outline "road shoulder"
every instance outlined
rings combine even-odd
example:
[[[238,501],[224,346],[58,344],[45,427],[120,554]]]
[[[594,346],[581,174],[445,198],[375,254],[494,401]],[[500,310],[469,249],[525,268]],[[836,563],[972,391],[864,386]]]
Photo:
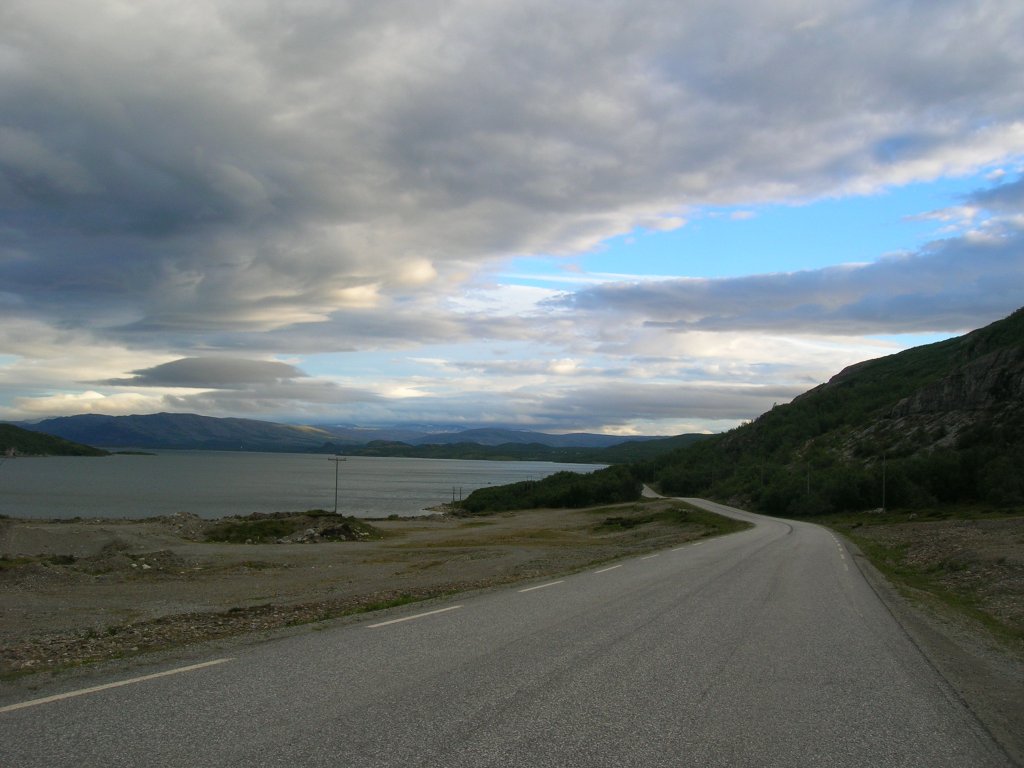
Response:
[[[886,607],[926,658],[947,682],[956,696],[960,698],[1016,765],[1024,765],[1024,661],[1013,657],[982,629],[968,624],[952,615],[905,596],[881,574],[851,541],[843,539],[860,571]]]

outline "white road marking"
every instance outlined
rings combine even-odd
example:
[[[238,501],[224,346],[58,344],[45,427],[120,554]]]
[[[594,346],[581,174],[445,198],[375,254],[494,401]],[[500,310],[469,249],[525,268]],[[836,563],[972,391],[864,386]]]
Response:
[[[146,681],[162,677],[188,672],[224,663],[232,660],[232,658],[222,658],[215,660],[138,677],[50,696],[0,707],[0,713],[5,713],[29,707],[55,702],[61,700]]]
[[[594,572],[596,574],[602,573],[622,567],[621,563],[620,565],[616,565],[605,568]]]
[[[564,583],[564,580],[561,580],[553,582],[547,583],[519,590],[518,591],[519,593],[523,593],[546,588],[559,584]]]
[[[462,608],[462,605],[456,605],[440,609],[391,620],[368,625],[367,628],[376,628],[412,620],[421,618]]]
[[[657,554],[654,554],[646,556],[639,558],[642,560],[652,559],[658,557],[658,555]]]

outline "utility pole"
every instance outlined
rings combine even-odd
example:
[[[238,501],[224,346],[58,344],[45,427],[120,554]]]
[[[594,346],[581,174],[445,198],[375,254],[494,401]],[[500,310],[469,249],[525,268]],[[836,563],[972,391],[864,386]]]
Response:
[[[884,515],[886,508],[886,455],[883,451],[882,462],[882,512]]]
[[[340,462],[346,461],[346,458],[336,455],[332,457],[328,457],[328,460],[335,462],[335,480],[334,503],[334,514],[337,514],[338,510],[338,471]]]

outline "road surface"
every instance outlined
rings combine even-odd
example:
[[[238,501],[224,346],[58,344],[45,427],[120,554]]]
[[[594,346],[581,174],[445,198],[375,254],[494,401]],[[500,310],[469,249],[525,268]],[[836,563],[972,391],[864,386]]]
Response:
[[[947,766],[979,768],[1012,764],[903,632],[862,577],[840,539],[815,525],[774,520],[703,502],[709,508],[756,522],[750,530],[604,566],[550,581],[416,605],[240,649],[134,673],[145,679],[97,679],[41,690],[30,700],[0,700],[0,765],[20,768],[178,766],[474,766],[730,766]]]

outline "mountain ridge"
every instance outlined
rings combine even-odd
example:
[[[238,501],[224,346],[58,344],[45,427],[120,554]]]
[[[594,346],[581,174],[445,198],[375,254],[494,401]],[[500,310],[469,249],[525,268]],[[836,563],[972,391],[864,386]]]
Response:
[[[477,428],[454,432],[424,433],[399,428],[378,430],[341,427],[294,425],[251,419],[212,417],[195,414],[159,413],[122,416],[91,414],[60,417],[16,425],[31,431],[45,433],[82,443],[114,448],[171,449],[200,449],[265,451],[354,452],[359,448],[377,444],[377,455],[395,455],[381,453],[386,445],[393,445],[400,455],[408,454],[408,446],[425,449],[429,446],[451,446],[463,444],[496,448],[508,445],[539,445],[549,449],[604,449],[627,443],[651,441],[670,438],[603,435],[594,433],[575,433],[564,435],[496,428]]]

